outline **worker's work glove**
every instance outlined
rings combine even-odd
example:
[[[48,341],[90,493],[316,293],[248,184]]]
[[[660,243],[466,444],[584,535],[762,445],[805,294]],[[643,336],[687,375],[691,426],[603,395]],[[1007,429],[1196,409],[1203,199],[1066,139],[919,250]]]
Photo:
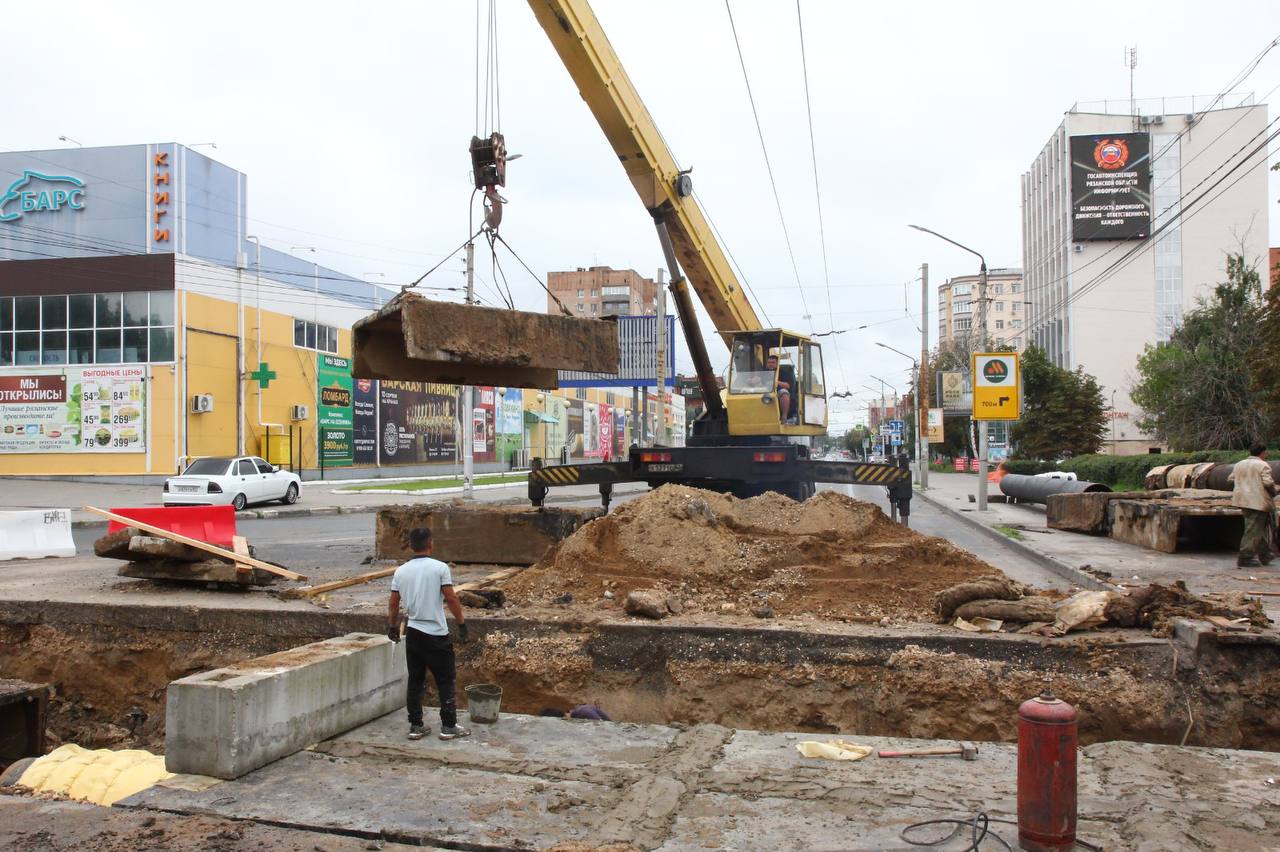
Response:
[[[457,625],[457,630],[459,642],[464,645],[469,642],[469,630],[468,626],[465,622]]]
[[[399,622],[388,625],[386,636],[393,642],[398,643],[401,639]]]

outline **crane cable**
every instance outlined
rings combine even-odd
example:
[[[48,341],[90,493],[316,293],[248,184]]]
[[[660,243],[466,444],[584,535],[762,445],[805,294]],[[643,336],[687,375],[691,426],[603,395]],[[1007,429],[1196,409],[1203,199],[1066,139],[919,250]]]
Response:
[[[801,296],[802,304],[812,332],[812,318],[808,307],[804,289],[800,279],[796,258],[785,220],[780,199],[751,86],[729,0],[725,0],[725,4],[750,104],[775,201],[797,288]]]

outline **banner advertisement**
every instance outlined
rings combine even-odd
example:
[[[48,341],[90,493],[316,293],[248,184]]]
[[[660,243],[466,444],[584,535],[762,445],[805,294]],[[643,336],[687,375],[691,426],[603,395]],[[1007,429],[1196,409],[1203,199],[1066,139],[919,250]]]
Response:
[[[599,457],[606,461],[613,460],[613,424],[612,407],[606,404],[599,404],[598,437]]]
[[[354,384],[353,407],[353,460],[356,465],[374,465],[377,460],[377,420],[376,411],[377,399],[376,380],[366,379],[355,379]]]
[[[582,400],[574,399],[568,401],[567,436],[566,440],[569,450],[569,457],[582,457],[584,450],[583,432],[584,428],[584,404]]]
[[[583,402],[583,458],[600,458],[601,454],[600,433],[600,413],[598,404],[589,402]]]
[[[383,380],[378,383],[378,409],[381,437],[379,452],[382,464],[402,464],[435,461],[454,461],[458,458],[456,436],[462,431],[459,415],[457,386]]]
[[[146,365],[113,367],[69,367],[55,371],[0,376],[0,453],[146,452]]]
[[[945,443],[944,420],[944,411],[940,408],[930,408],[927,410],[926,443]]]
[[[624,407],[616,406],[613,409],[613,447],[612,456],[613,460],[625,460],[628,456],[627,431],[627,413]]]
[[[1021,379],[1018,353],[973,353],[972,358],[972,373],[974,377],[972,417],[976,420],[1016,420],[1020,418]]]
[[[554,396],[548,396],[545,401],[545,413],[554,420],[545,424],[544,442],[546,446],[543,449],[548,459],[559,459],[562,448],[568,445],[570,437],[569,414],[569,401],[563,398]]]
[[[473,408],[471,422],[471,433],[473,462],[490,462],[494,460],[494,445],[496,433],[495,406],[495,389],[491,387],[474,387],[473,392]]]
[[[1150,135],[1146,133],[1121,133],[1115,134],[1074,136],[1070,138],[1072,222],[1074,241],[1143,239],[1151,234],[1152,212]]]
[[[522,391],[517,388],[509,388],[497,402],[499,409],[496,420],[495,451],[499,461],[510,462],[513,453],[521,449],[523,442],[523,412]]]
[[[349,466],[353,464],[353,387],[349,359],[332,355],[317,354],[317,422],[319,433],[320,461],[321,467],[334,467]]]

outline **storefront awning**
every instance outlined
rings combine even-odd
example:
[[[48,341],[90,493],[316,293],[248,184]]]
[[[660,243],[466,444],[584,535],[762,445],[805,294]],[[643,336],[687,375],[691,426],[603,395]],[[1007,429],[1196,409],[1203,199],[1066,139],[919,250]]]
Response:
[[[543,412],[526,410],[523,412],[525,423],[558,423],[559,419]]]

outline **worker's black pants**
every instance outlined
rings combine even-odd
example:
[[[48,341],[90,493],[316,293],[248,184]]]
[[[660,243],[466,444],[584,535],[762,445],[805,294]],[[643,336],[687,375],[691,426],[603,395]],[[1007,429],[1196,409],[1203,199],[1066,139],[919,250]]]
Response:
[[[423,725],[423,710],[422,703],[427,670],[430,670],[440,698],[440,717],[443,727],[454,727],[457,722],[455,692],[456,680],[455,657],[452,642],[448,635],[434,636],[407,626],[405,636],[406,654],[408,678],[406,703],[409,723],[415,725]]]

